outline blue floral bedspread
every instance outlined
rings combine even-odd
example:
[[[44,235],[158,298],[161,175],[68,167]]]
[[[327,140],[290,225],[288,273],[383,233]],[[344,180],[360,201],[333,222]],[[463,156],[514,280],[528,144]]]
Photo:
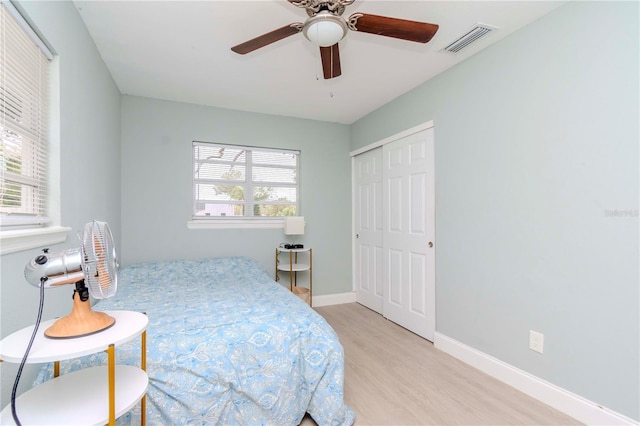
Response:
[[[97,303],[95,310],[130,310],[148,313],[149,320],[147,335],[147,370],[149,377],[146,414],[147,423],[151,425],[298,425],[307,411],[319,425],[352,425],[355,414],[343,403],[344,353],[336,334],[326,321],[299,298],[274,281],[256,261],[242,257],[230,257],[141,264],[126,267],[119,272],[117,295]],[[117,347],[117,363],[140,366],[140,338]],[[61,363],[61,374],[91,365],[106,364],[106,354],[101,353]],[[118,424],[140,424],[140,409],[139,405],[118,420]],[[49,366],[40,372],[36,383],[51,379],[53,367]]]

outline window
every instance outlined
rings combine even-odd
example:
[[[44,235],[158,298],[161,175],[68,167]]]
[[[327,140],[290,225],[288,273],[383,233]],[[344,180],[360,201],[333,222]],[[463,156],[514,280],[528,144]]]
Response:
[[[193,142],[193,219],[230,218],[267,218],[298,215],[299,210],[299,151],[249,147],[198,142]]]
[[[47,165],[49,94],[49,71],[51,54],[42,42],[9,2],[3,2],[0,8],[0,94],[0,217],[3,230],[25,227],[40,226],[49,222],[47,206]]]

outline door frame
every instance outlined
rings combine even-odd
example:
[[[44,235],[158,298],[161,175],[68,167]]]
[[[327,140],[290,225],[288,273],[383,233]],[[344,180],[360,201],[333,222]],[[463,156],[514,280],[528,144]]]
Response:
[[[434,121],[430,120],[426,122],[400,132],[388,137],[350,152],[351,160],[351,170],[352,180],[351,184],[352,192],[352,222],[351,224],[352,234],[351,238],[352,244],[351,254],[352,258],[352,291],[356,294],[356,273],[357,275],[355,258],[356,254],[356,247],[355,228],[356,220],[354,207],[356,202],[355,183],[355,157],[360,154],[380,147],[411,135],[434,127]],[[435,276],[435,280],[433,288],[429,289],[428,295],[433,301],[434,308],[432,314],[432,319],[434,326],[434,330],[437,326],[436,320],[437,294],[437,270]],[[435,139],[434,141],[434,175],[435,173]],[[434,205],[434,222],[435,220],[435,203]],[[435,201],[435,186],[434,188],[434,203]],[[435,245],[434,250],[438,247]],[[434,268],[436,266],[434,261]]]
[[[434,127],[434,123],[432,119],[409,129],[405,130],[393,135],[350,152],[350,155],[352,158],[360,154],[373,149],[380,147],[384,145],[413,134]]]

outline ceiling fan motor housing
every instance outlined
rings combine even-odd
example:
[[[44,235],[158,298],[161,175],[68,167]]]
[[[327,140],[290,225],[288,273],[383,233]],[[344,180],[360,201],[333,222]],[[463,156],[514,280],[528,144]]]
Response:
[[[290,3],[298,7],[305,8],[309,16],[312,17],[321,11],[328,11],[339,16],[343,14],[346,6],[351,4],[356,0],[328,0],[330,1],[322,0],[289,0]]]

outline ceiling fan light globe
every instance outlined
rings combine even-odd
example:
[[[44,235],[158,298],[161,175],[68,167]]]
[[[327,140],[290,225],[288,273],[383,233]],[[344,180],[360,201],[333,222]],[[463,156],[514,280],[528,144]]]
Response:
[[[340,41],[346,35],[347,29],[346,23],[341,17],[328,13],[320,13],[307,21],[303,28],[303,33],[308,40],[321,47],[327,47],[332,46]]]

